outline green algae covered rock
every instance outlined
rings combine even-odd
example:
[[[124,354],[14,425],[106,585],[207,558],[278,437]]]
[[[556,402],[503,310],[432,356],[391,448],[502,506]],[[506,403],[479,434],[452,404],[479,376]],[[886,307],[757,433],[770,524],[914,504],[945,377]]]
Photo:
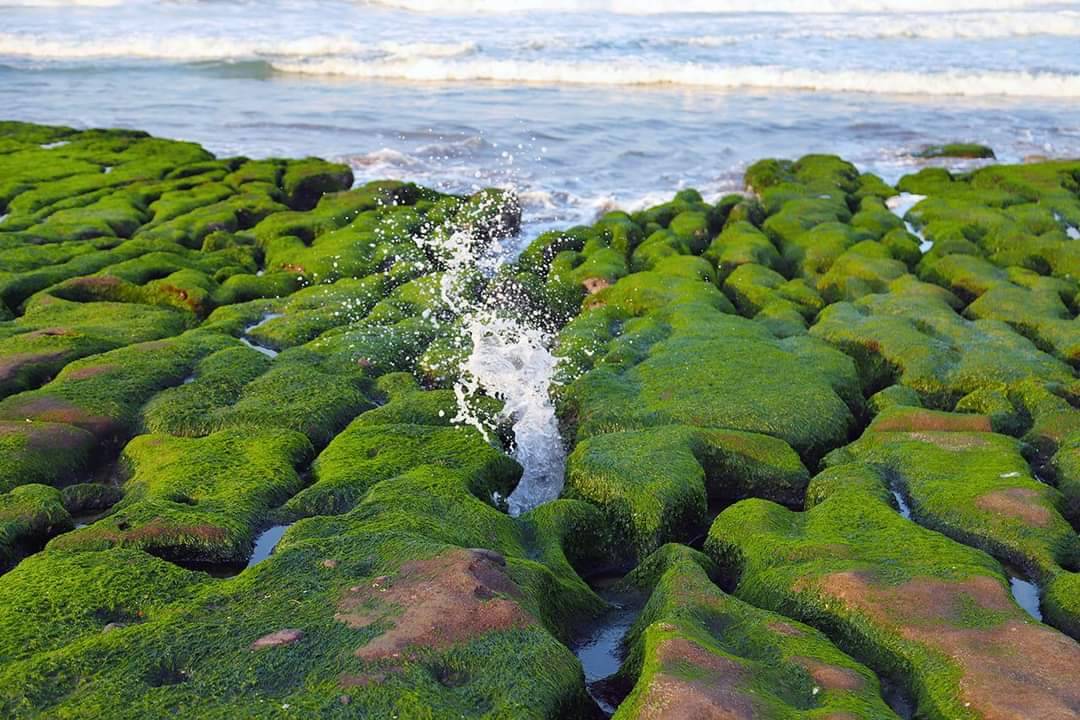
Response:
[[[651,592],[649,600],[629,634],[630,654],[620,673],[635,683],[632,691],[616,712],[615,718],[764,717],[832,717],[895,718],[882,699],[876,675],[836,648],[823,633],[787,617],[751,606],[721,591],[709,578],[718,574],[715,565],[706,557],[684,546],[666,545],[643,562],[629,578],[629,582]]]
[[[211,580],[207,575],[190,571],[137,550],[120,548],[106,551],[41,553],[28,558],[0,580],[0,627],[3,640],[0,646],[0,662],[4,667],[39,654],[60,650],[81,640],[151,620],[174,601],[191,596],[195,590],[209,585]]]
[[[746,220],[727,224],[723,231],[710,244],[702,256],[715,264],[722,280],[738,267],[747,264],[756,264],[775,269],[780,266],[780,257],[772,241]]]
[[[0,495],[0,570],[7,569],[15,564],[24,553],[33,551],[35,546],[43,544],[51,535],[71,527],[70,515],[64,506],[60,492],[54,488],[35,484],[26,484]]]
[[[326,162],[317,158],[309,158],[305,160],[287,162],[281,180],[286,202],[292,208],[298,210],[309,210],[314,207],[323,194],[349,189],[353,182],[352,170],[346,165]]]
[[[845,397],[857,402],[850,388],[857,382],[850,361],[836,353],[837,375],[822,372],[805,361],[816,352],[827,356],[835,352],[824,346],[777,340],[763,326],[710,308],[678,303],[635,322],[626,323],[623,335],[609,342],[607,352],[599,356],[595,367],[575,381],[565,394],[580,439],[603,432],[676,424],[762,433],[782,439],[805,457],[813,459],[844,439],[853,423],[852,408],[845,403]]]
[[[1033,377],[1045,382],[1067,382],[1073,373],[1068,365],[1043,352],[1029,340],[1004,323],[992,320],[966,320],[954,311],[955,296],[936,286],[901,278],[890,284],[890,293],[866,295],[853,303],[845,302],[834,303],[823,310],[810,334],[839,347],[856,359],[864,387],[875,388],[899,382],[916,390],[933,407],[950,408],[963,396],[990,385],[1011,385]]]
[[[267,524],[269,511],[297,492],[303,484],[297,469],[303,466],[313,453],[305,437],[292,431],[277,430],[248,433],[226,430],[201,438],[178,438],[166,435],[144,435],[127,444],[122,458],[130,467],[131,476],[124,485],[124,498],[114,506],[108,517],[52,541],[58,549],[106,549],[112,547],[134,547],[173,561],[216,563],[242,563],[247,559],[257,530]]]
[[[995,153],[990,147],[974,143],[948,143],[946,144],[929,146],[917,153],[917,157],[924,158],[957,158],[990,159],[995,158]]]
[[[125,576],[115,577],[100,610],[83,600],[86,618],[34,653],[20,652],[3,670],[3,706],[23,715],[35,707],[76,714],[94,713],[121,698],[134,703],[130,717],[165,716],[178,707],[193,715],[255,712],[287,705],[330,716],[424,712],[440,717],[467,712],[518,717],[585,717],[588,707],[577,660],[551,633],[562,633],[574,613],[595,613],[602,605],[570,568],[566,556],[581,557],[581,551],[563,547],[573,527],[588,518],[588,507],[557,502],[518,522],[472,495],[468,479],[453,470],[420,464],[376,483],[357,507],[342,516],[307,519],[290,530],[271,557],[229,582],[198,582],[204,575],[179,570],[163,577],[157,560],[127,548],[73,553],[53,546],[39,557],[40,572],[69,562],[67,573],[76,582],[82,571],[69,566],[75,560],[88,569],[101,562],[132,562],[130,572],[145,572],[139,591],[150,585],[163,605],[135,603]],[[77,690],[71,681],[41,683],[43,676],[71,678],[92,668],[98,680],[89,692]],[[34,609],[21,602],[5,606],[6,622]],[[7,577],[0,577],[0,594],[16,590]],[[459,696],[464,689],[472,699],[466,706]]]
[[[209,717],[596,718],[579,662],[569,648],[581,623],[602,620],[610,607],[582,579],[644,561],[619,587],[651,596],[623,645],[629,652],[616,679],[630,692],[617,717],[890,717],[878,677],[907,690],[919,718],[1070,717],[1080,703],[1069,675],[1077,665],[1080,489],[1076,228],[1080,226],[1080,166],[1072,160],[956,171],[928,167],[891,185],[833,155],[762,161],[747,169],[747,193],[707,200],[691,189],[658,206],[544,233],[496,273],[446,271],[520,230],[522,209],[512,192],[492,189],[456,197],[395,180],[354,187],[349,167],[321,160],[216,158],[198,146],[125,130],[84,131],[0,122],[0,710],[0,717]],[[498,298],[499,310],[540,318],[562,359],[552,391],[568,452],[563,497],[511,518],[506,500],[523,476],[502,398],[473,398],[490,432],[460,425],[455,390],[468,345],[459,301],[447,301],[447,282],[459,299]],[[1024,614],[1009,594],[1010,577],[1035,581],[1045,626]],[[898,191],[924,195],[902,219],[892,211]]]
[[[445,424],[367,424],[363,415],[336,437],[318,457],[313,466],[314,483],[291,499],[288,508],[304,515],[335,514],[347,510],[377,482],[392,477],[419,461],[434,463],[451,468],[468,478],[475,492],[489,498],[494,492],[506,496],[520,478],[520,469],[504,455],[485,443],[476,429],[449,426],[449,414]]]
[[[0,469],[0,487],[6,491],[24,484],[72,481],[91,467],[97,440],[89,431],[65,423],[53,422],[28,422],[24,420],[0,421],[0,455],[3,459]]]
[[[709,503],[727,503],[746,496],[767,497],[778,502],[798,505],[809,476],[796,453],[782,440],[759,434],[671,425],[636,431],[604,433],[582,440],[569,459],[566,495],[594,503],[605,515],[608,535],[605,546],[614,555],[630,552],[640,558],[673,538],[689,538],[704,533]]]
[[[1078,694],[1064,669],[1080,659],[1080,644],[1033,620],[1012,601],[999,565],[988,556],[902,518],[892,506],[883,473],[859,462],[832,467],[811,482],[806,513],[796,513],[764,500],[745,500],[723,511],[710,531],[706,551],[736,583],[735,596],[756,605],[792,617],[823,631],[881,675],[901,678],[914,698],[918,715],[931,718],[1018,716],[1068,717]],[[1024,674],[1006,671],[1016,657],[1024,657]]]
[[[219,350],[200,361],[182,384],[164,390],[153,397],[142,409],[141,427],[147,432],[158,432],[184,436],[199,436],[208,434],[219,427],[219,417],[238,401],[245,386],[257,378],[271,366],[271,359],[253,349],[237,345]]]
[[[845,460],[853,459],[870,464],[888,473],[894,490],[907,497],[912,516],[923,525],[984,550],[1044,583],[1065,570],[1080,565],[1080,539],[1059,512],[1064,504],[1061,494],[1034,478],[1021,452],[1021,444],[1012,438],[992,433],[990,419],[986,416],[942,413],[914,408],[895,407],[880,413],[860,439],[840,451]]]

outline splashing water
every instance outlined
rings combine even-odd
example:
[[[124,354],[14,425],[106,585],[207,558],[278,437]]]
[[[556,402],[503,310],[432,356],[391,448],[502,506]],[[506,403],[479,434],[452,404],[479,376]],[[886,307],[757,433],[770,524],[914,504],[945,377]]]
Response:
[[[459,319],[461,348],[468,351],[457,371],[453,387],[459,408],[453,422],[474,426],[490,441],[496,426],[510,420],[514,437],[513,457],[523,468],[522,480],[507,499],[509,512],[513,517],[560,496],[565,466],[565,453],[553,404],[549,394],[558,361],[548,349],[552,337],[541,329],[540,318],[528,318],[514,311],[514,303],[497,292],[478,298],[468,290],[478,272],[490,277],[515,254],[498,240],[510,234],[501,226],[491,240],[480,241],[474,232],[459,229],[451,233],[435,231],[417,239],[421,246],[437,255],[445,268],[439,288],[443,306],[452,309]],[[476,406],[476,399],[485,395],[505,402],[497,418],[487,418]]]
[[[525,326],[513,319],[500,317],[490,310],[484,309],[466,316],[464,323],[473,348],[462,367],[461,378],[454,384],[460,411],[455,420],[471,423],[486,434],[485,424],[470,407],[469,400],[483,391],[505,402],[501,417],[512,420],[515,443],[513,455],[524,469],[520,483],[508,499],[510,514],[515,516],[558,497],[562,488],[565,465],[565,454],[549,392],[557,361],[547,349],[549,338],[537,328]]]

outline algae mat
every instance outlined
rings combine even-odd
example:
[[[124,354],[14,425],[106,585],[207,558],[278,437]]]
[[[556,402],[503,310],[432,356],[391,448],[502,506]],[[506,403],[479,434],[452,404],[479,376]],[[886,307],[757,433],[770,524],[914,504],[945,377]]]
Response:
[[[984,167],[961,174],[930,166],[891,185],[832,155],[762,161],[747,169],[746,192],[707,202],[692,189],[646,211],[608,213],[591,225],[545,233],[497,268],[464,267],[519,231],[520,213],[512,193],[495,189],[459,197],[391,180],[354,187],[349,167],[317,159],[216,158],[198,146],[133,132],[0,123],[0,716],[22,718],[286,717],[527,718],[624,718],[1074,718],[1080,714],[1080,538],[1080,238],[1080,160]],[[505,500],[523,477],[502,397],[472,399],[490,432],[459,422],[455,386],[469,350],[462,302],[538,323],[561,360],[550,390],[568,456],[562,497],[514,517]],[[587,686],[575,639],[613,614],[595,584],[610,575],[625,576],[603,596],[632,598],[637,615],[619,646],[616,674]],[[1038,621],[1009,592],[1023,580],[1039,590]]]

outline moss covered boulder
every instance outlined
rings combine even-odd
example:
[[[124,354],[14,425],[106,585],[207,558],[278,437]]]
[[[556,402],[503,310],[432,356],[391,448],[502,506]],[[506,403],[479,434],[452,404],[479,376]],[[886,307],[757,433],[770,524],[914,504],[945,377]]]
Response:
[[[709,578],[719,573],[710,559],[684,546],[667,545],[643,562],[625,582],[651,592],[649,600],[629,633],[630,656],[619,672],[635,685],[614,716],[618,718],[688,718],[693,717],[758,718],[818,717],[827,718],[896,718],[883,701],[877,676],[838,649],[823,633],[787,617],[755,607],[721,591]]]
[[[1069,717],[1079,697],[1066,669],[1080,659],[1080,646],[1074,640],[1032,620],[1012,599],[999,564],[987,555],[904,519],[893,507],[883,472],[857,461],[832,468],[812,480],[806,513],[796,513],[764,500],[746,500],[723,511],[711,529],[706,549],[733,581],[738,598],[797,619],[823,631],[881,675],[901,678],[915,700],[918,715],[930,718],[1003,717]],[[1016,662],[1022,662],[1023,672],[1014,672]]]

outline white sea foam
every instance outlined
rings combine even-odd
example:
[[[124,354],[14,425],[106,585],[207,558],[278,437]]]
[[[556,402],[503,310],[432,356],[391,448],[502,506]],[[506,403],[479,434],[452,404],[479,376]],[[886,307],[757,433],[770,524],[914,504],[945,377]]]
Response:
[[[53,60],[118,59],[134,58],[182,61],[254,59],[259,58],[317,58],[347,56],[399,62],[425,58],[448,58],[467,55],[477,51],[477,44],[470,42],[440,43],[428,42],[406,43],[390,41],[366,45],[344,35],[315,35],[295,38],[267,37],[242,40],[231,36],[208,36],[179,33],[163,35],[132,33],[120,38],[113,37],[61,38],[36,34],[7,33],[0,33],[0,56]]]
[[[920,240],[919,248],[921,253],[926,254],[933,246],[933,241],[926,238],[922,231],[906,219],[907,214],[915,205],[924,200],[926,196],[913,194],[905,192],[888,199],[887,206],[891,211],[903,220],[906,230]]]
[[[103,7],[110,7],[128,4],[132,4],[132,0],[0,0],[0,7],[6,6],[11,7],[64,7],[68,6]]]
[[[565,469],[565,453],[552,400],[549,393],[557,362],[549,350],[551,338],[542,328],[542,319],[507,310],[510,299],[491,295],[478,300],[468,288],[477,272],[491,276],[500,265],[512,259],[513,249],[502,244],[498,236],[510,234],[504,227],[495,239],[483,244],[463,228],[448,233],[437,229],[417,239],[419,245],[439,258],[445,269],[440,279],[439,293],[442,303],[456,314],[461,329],[460,346],[467,351],[453,386],[459,409],[452,421],[477,428],[489,441],[493,441],[495,426],[504,421],[511,421],[514,438],[513,456],[523,468],[522,478],[507,500],[510,513],[515,516],[558,497],[562,489]],[[480,396],[494,397],[504,402],[499,418],[488,418],[474,406]]]
[[[752,88],[895,94],[978,96],[1050,97],[1067,98],[1080,97],[1080,75],[1028,72],[966,71],[920,72],[854,70],[823,71],[775,66],[729,66],[671,62],[625,62],[615,66],[607,62],[585,61],[524,61],[506,60],[446,61],[423,59],[406,62],[335,58],[300,62],[274,62],[272,66],[281,72],[320,75],[333,75],[364,79],[459,82],[478,81],[521,83],[633,86],[679,85],[721,89]]]
[[[420,13],[443,14],[503,14],[531,10],[563,12],[602,12],[639,15],[662,15],[682,13],[732,13],[753,12],[819,14],[846,12],[949,12],[983,10],[1007,10],[1046,7],[1058,7],[1069,4],[1050,0],[884,0],[517,0],[511,3],[494,0],[356,0],[357,4],[386,7]],[[111,7],[125,5],[144,5],[167,4],[161,0],[0,0],[0,7]],[[208,5],[212,3],[194,0],[191,5]]]
[[[566,12],[604,12],[624,14],[725,13],[756,12],[799,13],[875,12],[936,12],[1035,8],[1062,4],[1038,0],[574,0],[520,0],[510,3],[493,0],[359,0],[365,3],[425,13],[446,14],[475,13],[507,13],[528,10],[540,10]]]
[[[462,378],[455,386],[463,413],[458,419],[465,421],[472,419],[467,411],[469,398],[481,392],[504,401],[503,416],[512,421],[515,441],[513,455],[523,468],[523,477],[508,499],[510,512],[515,515],[557,498],[562,489],[565,466],[565,454],[554,408],[549,395],[557,361],[547,348],[551,339],[538,329],[516,319],[501,317],[491,310],[481,309],[462,318],[469,337],[471,350],[462,368]]]
[[[383,148],[362,155],[352,156],[345,160],[355,167],[372,168],[380,168],[389,166],[404,167],[414,167],[421,162],[416,158],[391,148]]]
[[[403,58],[416,57],[428,57],[432,58],[451,57],[473,54],[478,50],[478,46],[475,42],[467,41],[455,43],[445,43],[425,42],[407,43],[391,42],[387,41],[378,45],[379,50],[390,55]]]
[[[698,47],[721,47],[762,40],[794,40],[819,38],[833,40],[919,39],[932,40],[971,40],[1035,36],[1080,37],[1080,12],[1061,10],[1054,12],[957,13],[951,14],[878,16],[853,23],[849,17],[815,18],[803,24],[801,28],[770,33],[749,33],[662,38],[660,42]]]

